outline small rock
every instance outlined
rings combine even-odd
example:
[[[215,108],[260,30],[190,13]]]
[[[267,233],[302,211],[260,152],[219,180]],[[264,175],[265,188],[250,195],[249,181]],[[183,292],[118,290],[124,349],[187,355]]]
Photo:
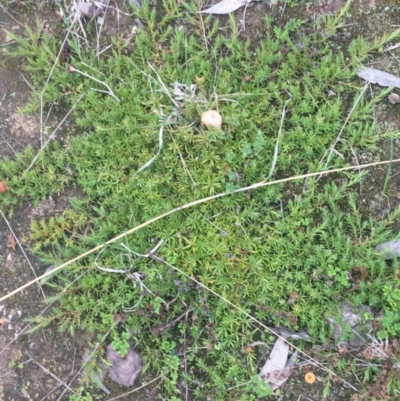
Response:
[[[340,304],[339,316],[327,319],[332,324],[334,331],[333,337],[337,341],[342,341],[343,329],[350,326],[352,332],[351,339],[349,339],[348,343],[351,348],[359,348],[368,342],[368,333],[371,329],[371,323],[364,322],[361,314],[366,313],[370,314],[372,310],[367,306],[362,306],[356,311],[352,306],[344,302]]]
[[[400,97],[399,95],[395,93],[391,93],[388,97],[388,100],[391,104],[395,104],[400,103]]]
[[[375,249],[380,252],[385,252],[383,255],[385,259],[390,259],[394,257],[395,256],[400,256],[400,239],[396,239],[391,241],[390,241],[377,245]]]
[[[139,8],[141,8],[141,5],[139,0],[128,0],[130,4],[132,4]]]
[[[93,3],[89,3],[79,2],[78,5],[78,9],[82,15],[87,16],[85,17],[91,18],[95,16],[96,14],[95,6]]]
[[[110,369],[110,376],[112,380],[119,384],[129,387],[133,385],[141,370],[142,359],[138,353],[130,346],[129,350],[127,354],[123,359],[118,352],[113,349],[111,345],[107,345],[106,359],[114,364]]]

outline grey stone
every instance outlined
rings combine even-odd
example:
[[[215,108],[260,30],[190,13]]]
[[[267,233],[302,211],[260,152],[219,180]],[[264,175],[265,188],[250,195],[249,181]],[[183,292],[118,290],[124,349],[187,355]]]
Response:
[[[131,347],[125,357],[121,357],[119,353],[113,349],[111,345],[107,345],[106,359],[114,364],[110,369],[109,373],[112,380],[119,384],[129,387],[133,385],[141,370],[142,359],[138,353]]]
[[[363,305],[357,310],[347,303],[344,302],[340,304],[339,316],[330,318],[327,320],[332,324],[334,331],[333,337],[337,341],[342,341],[346,327],[351,329],[351,332],[346,339],[350,347],[355,348],[359,348],[367,343],[369,339],[368,334],[371,330],[371,323],[363,321],[362,314],[367,313],[371,313],[370,307]]]

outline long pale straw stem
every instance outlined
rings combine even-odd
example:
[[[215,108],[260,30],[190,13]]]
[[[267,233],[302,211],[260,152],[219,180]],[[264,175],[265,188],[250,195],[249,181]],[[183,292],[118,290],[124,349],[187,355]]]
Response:
[[[201,204],[220,198],[234,194],[248,191],[267,186],[279,184],[323,175],[367,168],[392,163],[400,162],[400,158],[393,160],[388,160],[360,165],[333,169],[329,170],[310,173],[305,174],[281,179],[268,182],[262,181],[245,187],[239,188],[232,192],[226,192],[193,201],[172,209],[122,233],[106,242],[95,247],[67,261],[51,271],[40,276],[18,288],[6,295],[0,298],[0,302],[5,300],[22,291],[28,287],[48,276],[68,266],[77,261],[102,249],[108,245],[112,244],[141,229],[150,225],[155,222],[180,211],[191,208],[197,205]]]

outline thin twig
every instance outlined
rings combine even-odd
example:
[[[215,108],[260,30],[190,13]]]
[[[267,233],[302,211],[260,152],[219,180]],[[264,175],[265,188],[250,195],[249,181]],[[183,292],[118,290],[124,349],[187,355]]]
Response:
[[[219,227],[215,224],[209,219],[201,213],[199,214],[209,223],[217,229],[218,229],[221,235],[227,235],[228,233],[226,231]]]
[[[60,387],[61,387],[62,384],[59,381],[58,385],[57,385],[50,390],[46,395],[42,397],[40,401],[44,401],[55,391]],[[64,381],[65,381],[73,374],[75,367],[76,352],[76,348],[75,346],[74,354],[74,358],[73,363],[71,368],[71,372],[68,375]]]
[[[365,92],[370,85],[368,81],[359,95],[354,103],[354,104],[347,116],[336,138],[334,142],[331,146],[327,160],[325,164],[325,168],[327,167],[330,161],[335,148],[337,144],[340,139],[343,132],[347,124],[355,109],[362,97]],[[321,162],[322,162],[325,156],[325,154],[321,160]]]
[[[98,259],[105,250],[106,248],[105,246],[98,254],[95,259],[94,263],[97,269],[98,269],[104,272],[111,273],[123,274],[129,272],[129,270],[115,269],[108,268],[100,266],[99,265],[97,262]]]
[[[52,108],[53,110],[54,103],[51,103],[50,107],[47,113],[47,115],[44,122],[44,125],[46,125],[49,118],[51,114]]]
[[[36,279],[38,278],[34,269],[30,261],[21,244],[19,240],[15,234],[9,222],[2,211],[1,209],[0,212],[0,213],[7,225],[10,231],[18,245],[21,251],[32,271]],[[39,286],[41,292],[44,299],[46,299],[46,297],[41,286],[40,287],[40,283]]]
[[[280,138],[281,136],[284,119],[286,113],[286,109],[287,105],[292,99],[292,95],[288,92],[287,92],[291,98],[286,101],[284,106],[282,110],[282,112],[278,134],[275,146],[274,155],[271,167],[269,174],[265,180],[266,181],[268,181],[272,175],[275,169],[275,166],[277,161],[279,148]]]
[[[390,177],[392,169],[392,164],[391,162],[388,166],[388,168],[382,191],[384,194],[386,191],[388,182],[389,182]],[[390,158],[392,161],[394,150],[394,141],[392,136],[390,139],[391,143],[390,150]]]
[[[61,55],[64,50],[64,47],[67,42],[69,34],[69,30],[68,30],[60,47],[60,49],[57,55],[49,74],[46,80],[40,95],[40,132],[41,148],[43,145],[43,98],[46,91],[46,86],[49,82],[52,76],[55,69],[56,65],[58,65],[59,61]]]
[[[156,75],[158,79],[159,84],[163,90],[164,93],[169,97],[172,102],[178,109],[180,108],[180,104],[176,102],[172,96],[171,96],[170,92],[164,83],[154,67],[153,67],[149,61],[147,62],[149,66],[152,69]],[[143,73],[153,79],[155,79],[149,75],[145,73]]]
[[[43,371],[53,377],[58,383],[62,385],[68,390],[75,394],[77,394],[73,389],[69,387],[69,385],[62,380],[57,376],[51,372],[41,364],[32,358],[28,352],[29,351],[25,351],[26,353],[36,365],[40,367]]]
[[[81,71],[70,65],[69,68],[70,71],[74,73],[78,73],[104,86],[109,90],[104,92],[107,93],[117,101],[120,102],[120,100],[114,93],[108,84],[103,81],[101,81],[94,77],[90,75],[83,71]],[[94,88],[90,88],[94,90],[101,91],[99,90]]]
[[[208,46],[208,42],[206,36],[205,28],[203,18],[201,13],[197,14],[199,15],[201,26],[201,31],[203,35],[203,38],[205,46],[205,50],[208,52],[209,50]]]
[[[31,281],[12,291],[0,299],[1,302],[11,297],[44,278],[55,273],[56,272],[87,256],[99,251],[108,245],[112,244],[131,234],[135,233],[141,229],[150,225],[164,218],[180,211],[185,210],[204,203],[224,197],[260,188],[267,186],[281,184],[298,180],[302,180],[311,177],[315,177],[329,174],[361,169],[378,166],[379,165],[385,165],[391,162],[396,163],[400,162],[400,159],[382,161],[365,164],[358,166],[350,166],[323,171],[316,172],[285,178],[273,181],[265,182],[265,180],[245,187],[239,188],[231,192],[224,192],[204,198],[193,201],[172,209],[120,234],[104,243],[97,246],[73,258],[57,267],[53,270],[51,272],[45,273],[36,279]]]
[[[108,5],[107,4],[107,8],[109,8],[109,9],[117,11],[118,14],[122,14],[122,15],[131,17],[135,15],[135,12],[131,13],[131,14],[121,11],[119,8]],[[118,4],[114,1],[114,2],[116,5]]]
[[[105,2],[107,3],[99,3],[95,6],[98,7],[98,11],[92,19],[98,18],[95,20],[96,36],[96,46],[97,54],[99,54],[100,48],[100,39],[101,33],[106,16],[108,8],[109,1]],[[119,24],[119,14],[118,16],[118,26]],[[100,25],[100,29],[98,31],[98,25]],[[100,17],[102,20],[102,22],[99,21]]]
[[[160,379],[166,375],[166,373],[165,373],[163,374],[162,374],[157,377],[146,383],[145,383],[139,387],[132,390],[128,392],[113,398],[106,400],[107,401],[113,401],[121,398],[138,391],[146,387],[152,383]]]
[[[246,28],[245,26],[246,14],[249,3],[249,2],[246,1],[245,3],[245,7],[243,13],[242,24],[243,30],[244,32]]]
[[[148,167],[156,160],[162,149],[163,143],[163,132],[164,126],[161,126],[159,132],[159,148],[156,154],[149,160],[137,170],[133,176],[134,179],[141,171],[142,171]]]
[[[282,9],[281,13],[281,17],[283,17],[287,4],[287,1],[285,1],[283,6]]]
[[[25,173],[29,171],[35,163],[39,156],[41,154],[48,144],[54,137],[58,130],[63,124],[66,120],[70,114],[75,108],[79,102],[85,94],[83,93],[82,93],[72,107],[64,117],[61,122],[60,122],[52,133],[47,140],[42,146],[41,148],[35,156],[32,161],[28,168],[26,169]]]
[[[61,385],[59,382],[57,385],[50,390],[47,394],[42,397],[40,401],[44,401],[60,387],[61,387]]]
[[[33,92],[34,90],[34,88],[33,87],[21,72],[20,73],[20,74],[24,80],[25,82],[29,87]]]
[[[15,372],[12,370],[11,370],[5,373],[0,375],[0,379],[13,373]],[[30,360],[27,360],[23,362],[21,362],[21,365],[23,365],[30,362],[33,359],[28,359]]]
[[[187,278],[193,281],[199,286],[203,288],[217,297],[232,307],[236,309],[242,313],[247,317],[258,324],[262,327],[267,331],[273,334],[280,339],[289,345],[295,350],[301,354],[304,355],[323,370],[337,377],[344,383],[354,390],[354,391],[359,392],[356,388],[335,373],[331,370],[318,362],[305,352],[301,350],[286,339],[288,338],[282,336],[275,331],[271,329],[260,321],[251,315],[239,306],[230,301],[215,291],[205,285],[180,269],[161,258],[155,255],[154,254],[153,259],[158,261],[173,269]]]
[[[67,386],[71,386],[74,381],[76,378],[81,372],[86,365],[91,359],[101,345],[107,337],[113,328],[118,324],[115,320],[112,325],[99,342],[98,342],[89,356],[83,363],[81,367],[78,371],[73,377]],[[66,387],[64,390],[57,400],[58,401],[60,401],[65,393],[67,389]]]
[[[140,298],[134,306],[128,308],[124,307],[123,311],[129,313],[135,310],[140,303],[143,297],[142,293],[144,293],[144,289],[150,294],[161,301],[165,306],[168,311],[170,305],[173,301],[168,303],[163,299],[152,292],[142,281],[140,273],[135,272],[133,273],[128,273],[127,277],[134,282],[134,287],[138,282],[141,289],[140,294]],[[142,258],[151,258],[158,250],[164,243],[164,240],[161,240],[154,248],[145,254],[140,254],[134,251],[127,246],[123,243],[120,243],[122,247],[132,253],[136,256]]]
[[[39,316],[43,315],[60,297],[64,292],[77,281],[84,275],[87,274],[88,270],[86,270],[74,280],[63,288],[63,290],[55,297],[53,301],[44,308],[38,315]],[[18,340],[21,335],[25,334],[25,330],[26,331],[30,328],[32,324],[30,323],[24,327],[21,331],[15,334],[14,339],[7,344],[3,348],[0,352],[0,355],[9,348],[12,344]]]
[[[8,146],[14,154],[15,156],[17,155],[13,148],[2,134],[0,132],[0,135],[4,141]]]
[[[192,176],[189,170],[181,152],[180,151],[179,147],[175,140],[175,139],[171,133],[170,134],[170,135],[175,145],[175,148],[179,154],[184,169],[189,176],[192,182],[194,187],[197,185]]]
[[[96,55],[96,57],[99,57],[102,53],[106,51],[112,47],[113,47],[113,44],[109,44],[111,45],[106,46],[104,49],[99,51]]]
[[[13,19],[16,23],[23,27],[25,26],[21,23],[8,12],[4,6],[0,4],[0,6],[9,17]]]
[[[355,151],[350,142],[346,139],[341,139],[341,141],[343,141],[347,143],[350,148],[353,155],[354,159],[356,162],[357,166],[359,166],[359,163],[357,155]],[[360,179],[359,183],[360,187],[360,195],[362,195],[362,180]],[[359,168],[359,176],[361,177],[361,171]]]
[[[7,94],[7,92],[5,92],[0,102],[0,107],[2,104],[2,103],[4,100]]]
[[[188,373],[187,356],[186,358],[187,350],[187,332],[186,330],[184,331],[183,348],[184,366],[185,374],[188,378]],[[184,379],[185,393],[185,401],[188,401],[189,397],[189,390],[186,379]],[[185,323],[187,327],[188,325],[188,313],[186,316],[186,320]]]

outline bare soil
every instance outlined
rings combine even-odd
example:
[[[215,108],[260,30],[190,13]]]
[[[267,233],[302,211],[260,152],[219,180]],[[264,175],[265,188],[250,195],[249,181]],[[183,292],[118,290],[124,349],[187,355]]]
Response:
[[[42,290],[39,285],[34,285],[0,305],[0,401],[23,400],[67,400],[72,393],[71,389],[79,384],[80,374],[76,375],[82,364],[82,356],[91,339],[84,333],[73,336],[60,333],[54,325],[32,334],[26,333],[30,326],[25,319],[42,313],[46,306],[43,298],[53,295],[47,288]],[[69,206],[69,198],[79,196],[79,188],[70,188],[66,192],[42,201],[38,206],[28,200],[8,221],[0,218],[0,295],[6,294],[44,273],[47,266],[43,266],[25,244],[12,249],[9,237],[12,230],[19,243],[29,231],[31,219],[43,219],[60,213]],[[21,152],[28,146],[39,150],[42,142],[39,113],[24,115],[19,111],[26,105],[31,91],[29,79],[22,67],[22,60],[9,58],[2,55],[0,61],[0,158],[14,158],[16,153]],[[31,8],[24,3],[17,2],[6,7],[0,4],[0,43],[4,44],[10,41],[6,30],[23,35],[25,23],[34,27],[36,16],[40,20],[43,28],[56,35],[59,24],[55,8],[44,2],[40,4],[33,3]],[[120,16],[117,23],[115,14],[110,13],[108,26],[112,26],[110,34],[115,35],[128,30],[123,23],[124,16]],[[62,111],[58,110],[46,115],[44,131],[52,131],[63,117]],[[73,121],[68,121],[55,138],[59,140],[68,135],[68,127]],[[75,375],[75,381],[70,383]],[[112,393],[118,394],[118,389]]]

